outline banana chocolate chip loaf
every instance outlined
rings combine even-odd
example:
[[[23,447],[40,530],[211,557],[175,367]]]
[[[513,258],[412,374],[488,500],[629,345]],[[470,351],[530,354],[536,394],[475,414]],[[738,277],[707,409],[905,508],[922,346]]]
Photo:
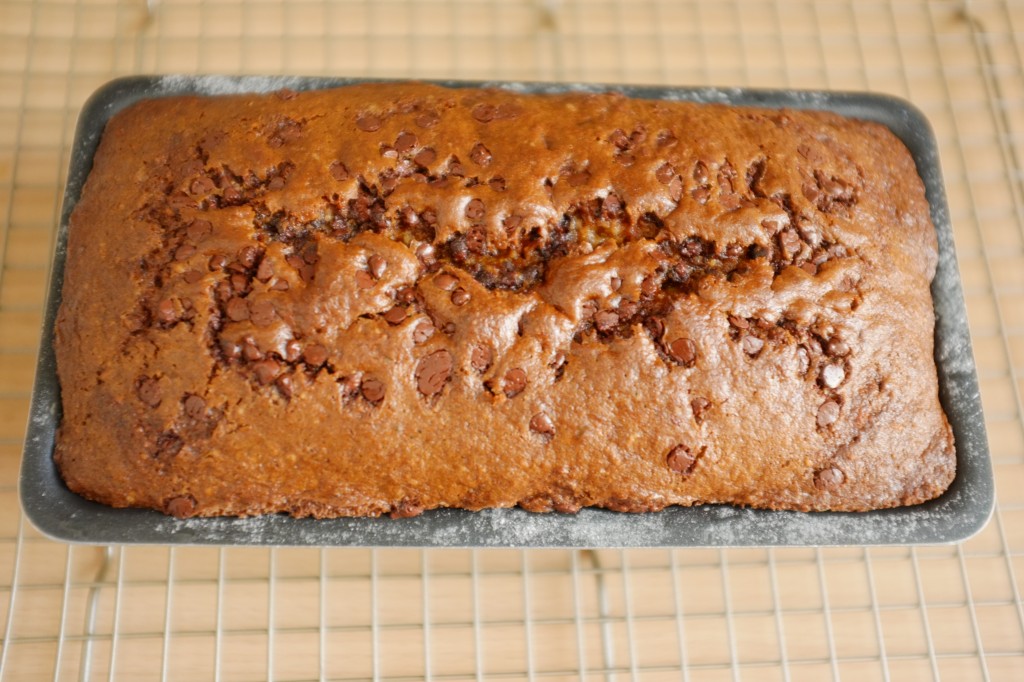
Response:
[[[334,90],[145,100],[117,114],[108,124],[71,222],[56,345],[64,408],[55,458],[70,489],[106,505],[155,508],[180,517],[285,512],[298,516],[413,515],[437,507],[574,511],[586,505],[634,512],[707,502],[797,510],[865,510],[918,503],[941,494],[955,475],[954,440],[938,400],[930,284],[936,264],[936,239],[922,185],[908,151],[885,127],[821,112],[768,110],[632,99],[616,94],[533,95],[406,83],[355,85]]]

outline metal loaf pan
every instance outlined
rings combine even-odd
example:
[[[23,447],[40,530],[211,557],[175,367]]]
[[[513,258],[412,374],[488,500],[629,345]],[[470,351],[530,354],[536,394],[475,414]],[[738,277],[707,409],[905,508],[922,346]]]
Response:
[[[275,515],[247,519],[219,518],[175,519],[153,511],[109,508],[83,499],[66,488],[53,461],[55,434],[61,418],[60,393],[53,348],[54,321],[61,297],[69,216],[77,202],[106,122],[118,111],[142,99],[188,94],[206,96],[247,92],[320,89],[361,82],[343,78],[167,76],[115,79],[94,93],[80,114],[57,236],[20,483],[21,498],[26,515],[40,531],[58,540],[87,543],[162,543],[301,546],[554,547],[874,545],[955,542],[978,532],[990,517],[994,502],[992,471],[967,320],[935,138],[925,117],[908,103],[895,98],[865,93],[530,83],[439,82],[448,86],[494,86],[535,93],[614,90],[636,98],[696,101],[760,107],[828,110],[885,124],[910,148],[924,181],[941,252],[932,290],[937,321],[935,337],[941,399],[956,435],[958,473],[950,489],[940,498],[919,506],[860,513],[805,513],[757,510],[712,505],[641,514],[585,509],[574,515],[530,513],[517,508],[472,512],[448,509],[431,511],[411,519],[365,518],[318,520]]]

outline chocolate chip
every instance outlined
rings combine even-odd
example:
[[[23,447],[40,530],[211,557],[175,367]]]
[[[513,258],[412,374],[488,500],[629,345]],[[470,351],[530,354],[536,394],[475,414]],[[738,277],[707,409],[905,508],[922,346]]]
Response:
[[[828,355],[838,357],[843,357],[849,354],[850,350],[848,344],[838,337],[834,337],[826,343],[826,351]]]
[[[618,291],[621,287],[622,283],[622,279],[617,276],[612,276],[609,281],[612,291]]]
[[[667,455],[666,459],[669,469],[674,472],[688,477],[694,470],[696,466],[698,458],[691,452],[690,448],[683,444],[679,444],[672,448]]]
[[[171,458],[177,455],[183,447],[184,443],[180,436],[172,430],[168,430],[161,433],[156,440],[156,449],[155,456],[161,458]]]
[[[205,412],[206,404],[203,398],[194,394],[189,394],[184,401],[184,409],[187,416],[194,420],[198,420],[205,416]]]
[[[389,513],[389,518],[396,519],[412,518],[421,515],[425,510],[423,506],[417,503],[407,500],[402,500],[392,507],[392,509]]]
[[[279,190],[284,188],[286,184],[285,178],[281,176],[273,176],[270,180],[267,186],[269,190]]]
[[[845,379],[845,371],[843,365],[839,363],[831,363],[823,366],[820,376],[821,383],[826,387],[832,389],[836,389],[842,384]]]
[[[691,408],[694,418],[697,423],[702,423],[704,413],[711,405],[710,401],[702,397],[695,397],[691,402]]]
[[[764,345],[764,341],[758,337],[748,334],[743,336],[742,341],[742,347],[745,352],[752,357],[757,355],[762,349]]]
[[[330,169],[331,174],[334,179],[340,182],[346,180],[350,177],[350,173],[345,164],[339,161],[336,161],[331,164]]]
[[[436,161],[437,155],[434,149],[430,147],[426,147],[421,150],[413,157],[413,161],[418,165],[423,167],[427,167],[431,165]]]
[[[840,405],[835,401],[830,400],[825,402],[819,407],[816,418],[818,426],[824,428],[836,422],[840,413]]]
[[[274,381],[275,385],[281,394],[286,398],[290,399],[293,394],[293,381],[291,376],[287,375],[281,375]]]
[[[360,390],[363,397],[368,401],[372,403],[378,403],[383,400],[385,393],[385,388],[383,383],[378,379],[370,377],[362,380]]]
[[[186,231],[188,239],[194,243],[198,243],[202,241],[212,233],[213,227],[210,221],[203,219],[197,219],[190,223]]]
[[[647,297],[653,296],[660,288],[655,276],[653,275],[649,275],[643,279],[640,287],[642,296]]]
[[[303,355],[303,351],[301,343],[295,339],[290,339],[285,346],[285,359],[289,362],[294,363]]]
[[[434,277],[433,282],[436,286],[443,290],[450,291],[454,290],[459,281],[458,278],[451,274],[446,272],[443,272]]]
[[[248,290],[249,286],[247,277],[243,274],[239,273],[231,274],[230,280],[230,284],[233,291],[244,292]]]
[[[670,198],[677,203],[681,200],[684,188],[681,177],[677,175],[672,178],[668,184],[669,194]]]
[[[483,143],[479,142],[475,144],[470,153],[470,157],[473,162],[480,166],[486,166],[490,164],[492,160],[492,154]]]
[[[192,269],[184,273],[183,278],[188,284],[193,284],[199,281],[204,277],[203,273],[199,270]]]
[[[208,177],[204,176],[196,179],[190,184],[190,193],[194,195],[202,195],[211,192],[215,187],[215,183]]]
[[[166,324],[170,324],[176,322],[178,318],[177,309],[173,299],[167,298],[161,300],[157,305],[155,313],[155,317],[158,322]]]
[[[275,307],[271,301],[265,299],[249,303],[249,316],[254,325],[258,327],[265,327],[271,325],[277,316]]]
[[[442,328],[442,332],[450,336],[456,331],[456,326],[453,322],[449,321],[444,324]]]
[[[451,300],[454,305],[458,306],[462,306],[470,300],[471,296],[468,291],[461,287],[454,289],[451,295]]]
[[[326,348],[319,344],[312,344],[307,346],[302,355],[304,362],[311,367],[318,367],[324,364],[328,358],[328,352]]]
[[[440,116],[437,112],[431,111],[425,111],[416,116],[414,120],[417,125],[423,128],[433,128],[440,120]]]
[[[365,270],[358,270],[355,274],[355,280],[358,287],[362,289],[368,289],[375,286],[375,281],[371,273]]]
[[[836,467],[832,466],[821,469],[814,474],[814,485],[818,490],[827,491],[834,491],[840,487],[845,481],[846,477],[843,471]]]
[[[416,248],[416,256],[422,263],[428,267],[436,262],[436,249],[430,244],[423,243]]]
[[[273,383],[280,373],[281,369],[279,363],[271,358],[266,358],[256,363],[253,368],[257,379],[260,383],[267,385]]]
[[[669,163],[665,163],[657,169],[655,174],[658,181],[664,184],[668,185],[675,176],[676,178],[676,169]]]
[[[618,311],[620,319],[629,319],[635,316],[639,310],[639,304],[629,299],[624,299],[619,302]]]
[[[604,198],[602,206],[602,214],[606,217],[617,217],[621,215],[623,206],[620,198],[614,193],[609,192]]]
[[[694,167],[692,177],[699,185],[707,185],[710,178],[709,170],[706,164],[702,161],[697,161]]]
[[[254,339],[250,337],[244,339],[241,351],[242,356],[248,361],[253,362],[257,361],[263,358],[263,353],[258,347]]]
[[[368,267],[370,272],[374,278],[378,279],[383,275],[387,268],[387,262],[384,258],[377,254],[373,254],[368,260]]]
[[[471,352],[470,362],[472,367],[479,372],[485,372],[491,365],[493,355],[491,350],[485,346],[475,346]]]
[[[273,265],[268,258],[264,258],[260,263],[257,269],[256,275],[256,279],[264,283],[270,280],[274,273]]]
[[[674,133],[670,130],[664,130],[658,132],[656,139],[656,146],[659,148],[663,148],[671,146],[677,143],[677,139]]]
[[[498,192],[504,192],[507,187],[506,183],[505,178],[498,176],[492,178],[488,181],[488,185],[493,191]]]
[[[417,301],[418,296],[416,290],[411,286],[407,286],[398,290],[395,297],[398,302],[407,304],[411,304]]]
[[[421,344],[428,340],[434,333],[436,329],[430,320],[422,320],[417,324],[412,333],[414,344]]]
[[[397,325],[404,321],[407,315],[407,311],[405,307],[401,306],[395,306],[386,312],[383,317],[390,325]]]
[[[695,201],[704,206],[708,201],[710,197],[710,190],[703,187],[699,187],[691,190],[691,195]]]
[[[584,170],[570,174],[567,179],[568,184],[573,187],[578,187],[587,183],[590,179],[591,175],[588,170]]]
[[[431,396],[439,394],[450,377],[453,365],[451,353],[447,350],[441,349],[422,358],[419,362],[415,371],[418,391],[425,396]]]
[[[645,320],[645,325],[649,330],[655,339],[660,339],[664,332],[664,324],[662,320],[652,317]]]
[[[553,423],[549,417],[544,412],[535,413],[528,424],[531,430],[539,434],[549,436],[553,436],[555,432],[555,428]]]
[[[624,150],[630,148],[630,139],[622,129],[615,129],[606,140],[609,142],[620,150]]]
[[[584,301],[580,304],[581,316],[585,319],[592,317],[596,314],[599,308],[598,303],[593,300],[589,299]]]
[[[282,279],[278,279],[271,285],[271,289],[277,291],[285,291],[289,290],[290,286],[287,280]]]
[[[196,247],[190,244],[183,244],[177,248],[174,253],[174,259],[178,261],[184,261],[186,260],[196,253]]]
[[[208,261],[208,268],[211,272],[223,269],[228,264],[228,258],[222,254],[213,254]]]
[[[616,312],[608,310],[603,310],[596,313],[594,317],[594,323],[599,332],[608,332],[618,325],[619,321],[619,316]]]
[[[799,252],[803,244],[798,234],[793,229],[786,229],[779,232],[778,237],[780,246],[785,253],[791,256]]]
[[[505,374],[503,390],[507,398],[512,398],[518,395],[525,389],[527,382],[527,374],[522,368],[513,368]]]
[[[469,251],[475,254],[480,255],[484,253],[486,245],[486,234],[480,226],[475,226],[467,232],[465,239],[465,244]]]
[[[236,257],[238,263],[247,269],[253,267],[259,254],[259,252],[257,248],[253,246],[246,246],[239,250]]]
[[[557,351],[548,366],[555,370],[556,378],[560,378],[564,374],[564,370],[568,359],[565,353],[561,351]]]
[[[189,518],[195,515],[196,507],[196,501],[189,495],[173,497],[166,503],[165,508],[167,513],[179,519],[184,519]]]
[[[226,312],[230,320],[237,322],[243,321],[249,318],[249,307],[244,299],[236,297],[231,297],[225,306]]]
[[[696,358],[697,352],[695,343],[690,339],[685,337],[681,337],[672,342],[668,347],[669,355],[678,362],[685,365],[693,363]]]
[[[410,150],[416,145],[417,139],[416,135],[410,132],[402,132],[396,139],[394,146],[395,150],[400,153],[404,153]]]
[[[819,192],[817,188],[813,185],[809,183],[804,183],[801,188],[803,196],[809,201],[813,202],[819,197]]]
[[[361,130],[365,132],[374,132],[380,129],[383,123],[382,119],[377,115],[367,112],[362,112],[356,119],[356,126]]]
[[[465,214],[470,220],[479,220],[483,218],[485,214],[485,206],[483,201],[478,198],[474,198],[466,205]]]
[[[808,261],[800,265],[800,268],[806,272],[811,275],[816,275],[818,268],[813,262]]]
[[[220,343],[220,348],[221,352],[227,360],[238,359],[242,354],[242,346],[224,338]]]
[[[152,408],[158,407],[162,400],[161,391],[157,379],[150,377],[142,377],[136,381],[136,391],[140,400]]]
[[[497,112],[496,108],[493,105],[482,103],[475,106],[472,111],[473,118],[482,123],[487,123],[495,119]]]
[[[733,315],[729,315],[728,320],[730,324],[738,329],[744,330],[750,327],[749,321],[744,318],[737,316]]]

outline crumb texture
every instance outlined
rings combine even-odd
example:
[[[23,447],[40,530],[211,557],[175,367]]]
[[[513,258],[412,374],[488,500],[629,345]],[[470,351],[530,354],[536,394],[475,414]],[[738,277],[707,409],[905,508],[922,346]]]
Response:
[[[883,127],[829,114],[634,100],[614,94],[527,95],[406,83],[351,86],[337,90],[143,101],[110,121],[72,221],[56,343],[64,413],[55,457],[70,488],[107,505],[153,507],[178,517],[285,512],[300,516],[415,515],[436,507],[509,507],[566,512],[588,505],[633,512],[709,502],[801,510],[862,510],[918,503],[942,493],[954,476],[954,441],[937,398],[930,283],[938,256],[923,187],[907,150]]]

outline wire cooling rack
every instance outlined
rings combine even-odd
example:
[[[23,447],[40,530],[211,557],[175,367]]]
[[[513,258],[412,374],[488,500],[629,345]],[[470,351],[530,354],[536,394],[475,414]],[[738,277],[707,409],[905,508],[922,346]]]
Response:
[[[104,0],[5,0],[0,6],[0,550],[0,680],[412,680],[419,679],[758,680],[1024,680],[1024,428],[1024,5],[1006,0],[955,2],[915,0],[739,0],[710,2],[645,0],[252,2]],[[68,546],[42,538],[20,515],[16,482],[59,198],[76,115],[88,93],[116,75],[173,72],[241,73],[572,81],[871,90],[907,97],[927,114],[939,138],[996,474],[997,506],[992,522],[977,537],[956,546],[876,548],[580,551],[302,549]]]

